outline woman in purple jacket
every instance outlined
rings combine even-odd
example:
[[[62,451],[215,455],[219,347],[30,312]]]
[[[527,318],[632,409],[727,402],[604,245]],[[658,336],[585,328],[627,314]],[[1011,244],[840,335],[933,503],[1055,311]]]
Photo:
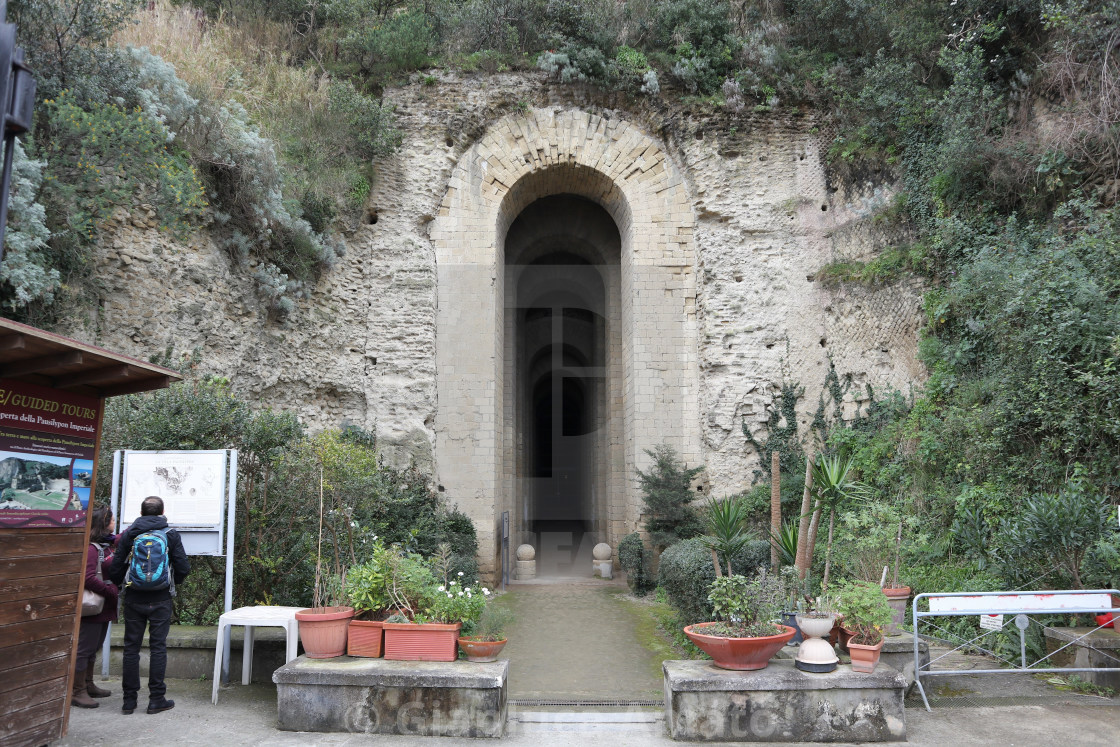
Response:
[[[112,511],[106,507],[94,508],[91,520],[91,543],[87,549],[87,558],[85,574],[85,588],[105,597],[104,608],[99,614],[81,617],[74,682],[71,700],[72,705],[91,709],[100,705],[91,698],[108,697],[111,693],[107,690],[97,687],[93,680],[94,664],[97,652],[103,644],[109,624],[117,619],[118,588],[108,580],[112,546],[116,538],[110,533],[113,520]],[[99,559],[102,571],[100,579],[98,569]]]

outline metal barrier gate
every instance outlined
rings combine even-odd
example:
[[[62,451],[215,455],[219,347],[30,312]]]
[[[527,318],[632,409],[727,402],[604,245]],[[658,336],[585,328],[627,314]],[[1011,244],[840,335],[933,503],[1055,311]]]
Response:
[[[1116,589],[1103,590],[1077,590],[1022,592],[999,592],[925,593],[917,595],[913,601],[913,617],[915,680],[927,711],[931,710],[921,677],[961,674],[1046,673],[1067,673],[1083,671],[1120,672],[1120,667],[1039,667],[1042,662],[1105,626],[1100,626],[1068,642],[1060,648],[1028,664],[1026,650],[1025,632],[1031,621],[1029,613],[1093,614],[1120,613],[1120,607],[1113,607],[1112,595],[1120,594]],[[992,619],[981,634],[922,666],[919,656],[920,622],[925,618],[972,615],[988,616]],[[931,670],[935,662],[968,646],[972,646],[1008,664],[1009,668],[958,670]],[[986,636],[1001,631],[1005,625],[1003,615],[1011,615],[1020,636],[1020,661],[1019,666],[975,643]],[[919,600],[928,599],[930,611],[919,611]]]

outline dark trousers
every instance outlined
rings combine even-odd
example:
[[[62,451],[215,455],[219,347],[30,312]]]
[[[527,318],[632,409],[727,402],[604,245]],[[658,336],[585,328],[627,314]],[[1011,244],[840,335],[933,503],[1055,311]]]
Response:
[[[97,653],[101,648],[109,626],[109,622],[90,622],[83,619],[80,624],[78,650],[75,667],[76,671],[80,672],[93,667]]]
[[[124,629],[123,672],[122,681],[123,699],[126,704],[135,704],[140,686],[140,651],[146,626],[149,634],[149,700],[161,701],[167,692],[164,680],[167,658],[166,640],[172,615],[172,603],[171,599],[150,603],[131,603],[126,599],[123,605]]]

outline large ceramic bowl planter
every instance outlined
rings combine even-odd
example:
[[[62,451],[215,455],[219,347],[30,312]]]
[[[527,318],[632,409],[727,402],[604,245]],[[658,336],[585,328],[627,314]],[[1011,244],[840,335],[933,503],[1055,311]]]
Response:
[[[382,656],[383,642],[383,622],[352,619],[349,624],[347,644],[347,655],[354,657],[377,658]]]
[[[911,591],[909,586],[903,587],[890,587],[882,589],[892,610],[892,622],[885,628],[885,634],[890,636],[899,635],[903,632],[901,625],[905,623],[908,599]]]
[[[296,612],[295,617],[299,624],[299,635],[307,657],[315,659],[331,658],[343,655],[346,651],[348,626],[355,613],[353,607],[343,606],[304,609]]]
[[[880,639],[876,645],[869,645],[854,643],[854,637],[848,642],[848,647],[851,658],[851,665],[853,672],[872,673],[877,665],[884,642],[884,637]]]
[[[494,662],[508,641],[504,638],[496,641],[475,640],[469,637],[458,637],[458,646],[469,662]]]
[[[455,661],[458,656],[457,640],[462,624],[458,622],[453,624],[433,623],[396,623],[384,622],[383,626],[384,632],[384,658],[389,660],[410,661],[437,661],[446,662]]]
[[[705,622],[684,627],[685,635],[698,647],[712,658],[715,665],[720,668],[732,670],[756,670],[765,668],[773,656],[795,635],[796,631],[792,626],[776,625],[782,632],[772,636],[745,638],[733,638],[705,634],[703,629],[720,623],[712,622]]]

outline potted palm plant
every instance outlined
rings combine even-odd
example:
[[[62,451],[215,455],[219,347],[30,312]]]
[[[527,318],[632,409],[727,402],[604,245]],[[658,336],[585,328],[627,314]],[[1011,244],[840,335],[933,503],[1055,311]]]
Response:
[[[785,599],[783,584],[778,576],[761,567],[755,576],[730,575],[715,579],[708,597],[718,620],[691,625],[684,628],[685,635],[698,647],[711,656],[716,667],[735,670],[755,670],[765,668],[771,658],[796,634],[794,628],[776,622],[780,617]]]
[[[874,671],[884,642],[884,630],[892,618],[891,609],[879,586],[873,582],[861,581],[850,581],[837,585],[837,607],[843,615],[843,626],[852,634],[848,644],[853,671],[869,673]]]

